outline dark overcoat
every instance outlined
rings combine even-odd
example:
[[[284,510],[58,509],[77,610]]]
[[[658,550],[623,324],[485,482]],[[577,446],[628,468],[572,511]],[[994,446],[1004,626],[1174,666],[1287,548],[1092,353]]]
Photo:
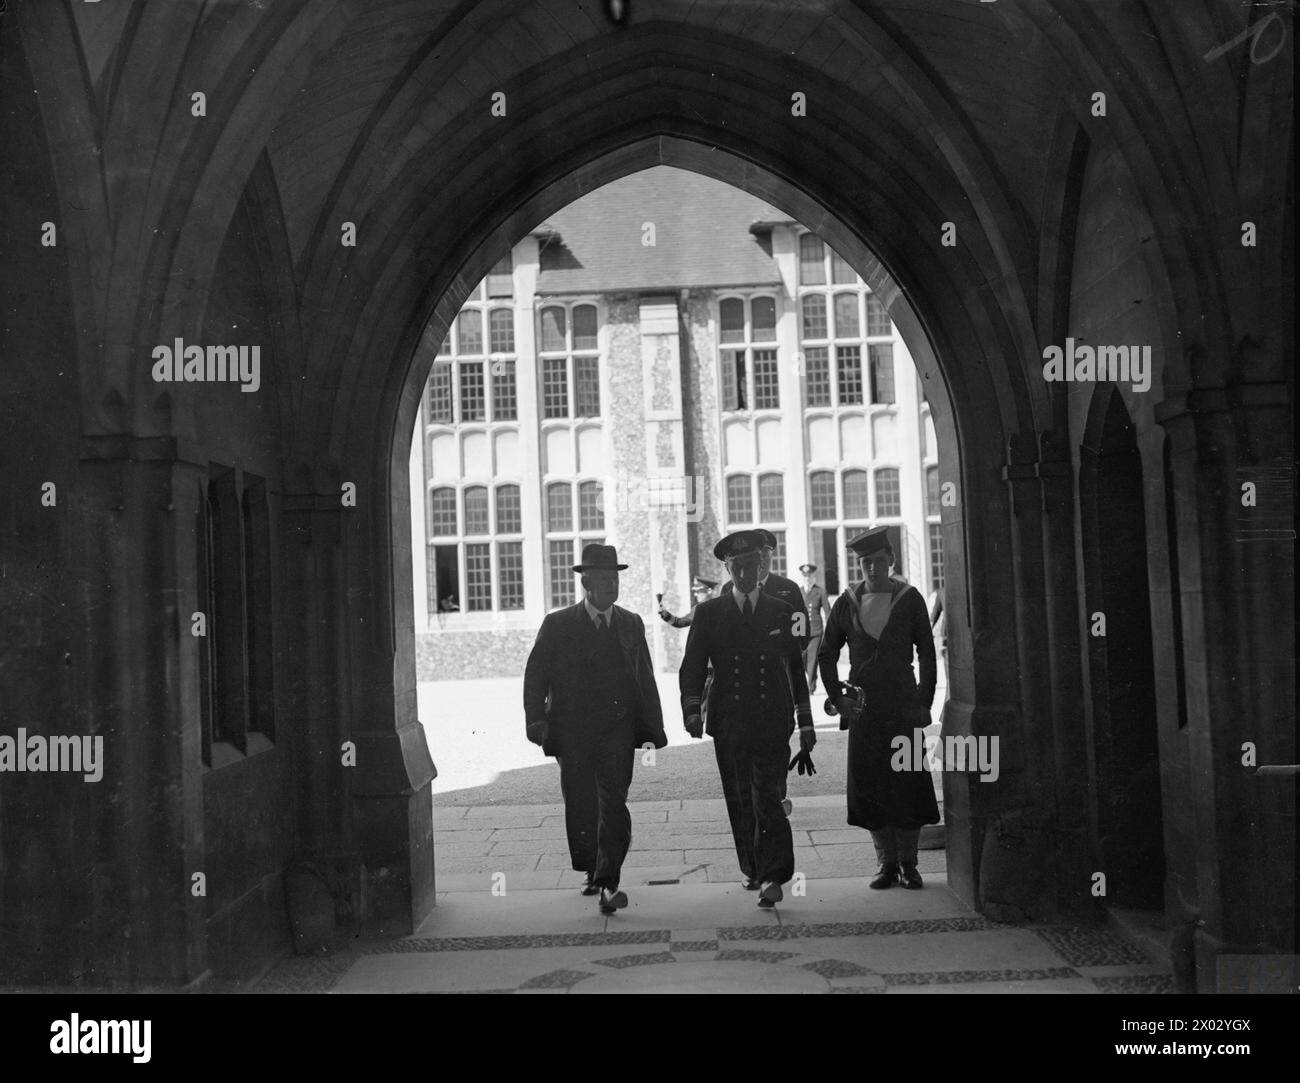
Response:
[[[809,697],[799,640],[792,634],[791,607],[762,591],[748,624],[730,591],[717,598],[708,600],[696,606],[678,678],[684,718],[700,712],[709,665],[715,670],[707,701],[707,731],[711,736],[749,739],[772,746],[787,742],[794,728],[796,709],[808,713]]]
[[[937,678],[935,650],[925,602],[915,589],[896,576],[890,585],[894,600],[888,620],[878,640],[864,631],[858,614],[865,582],[839,596],[831,611],[817,656],[824,686],[833,698],[842,693],[836,665],[843,645],[848,643],[850,656],[849,682],[865,690],[864,710],[849,730],[847,784],[848,824],[874,830],[888,826],[913,827],[940,821],[930,771],[895,771],[890,764],[894,757],[893,738],[902,734],[913,740],[915,730],[927,726]],[[920,684],[911,669],[914,647],[919,660]],[[909,752],[907,763],[915,762]]]
[[[549,756],[563,755],[566,742],[591,740],[598,736],[604,719],[596,717],[589,699],[592,659],[579,650],[580,634],[591,621],[583,601],[545,616],[525,668],[523,693],[525,724],[544,719],[548,724],[542,752]],[[622,659],[636,687],[633,748],[649,743],[660,749],[667,744],[659,695],[641,616],[614,604],[609,625],[618,642]]]

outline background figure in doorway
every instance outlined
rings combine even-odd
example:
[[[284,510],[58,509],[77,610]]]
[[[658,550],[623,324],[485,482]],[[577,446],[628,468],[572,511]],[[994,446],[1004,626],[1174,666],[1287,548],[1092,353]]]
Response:
[[[693,602],[691,609],[688,613],[680,617],[676,616],[662,606],[662,595],[659,596],[659,614],[660,618],[675,628],[685,628],[690,626],[695,609],[699,604],[713,596],[717,583],[697,576],[693,579],[691,591]]]

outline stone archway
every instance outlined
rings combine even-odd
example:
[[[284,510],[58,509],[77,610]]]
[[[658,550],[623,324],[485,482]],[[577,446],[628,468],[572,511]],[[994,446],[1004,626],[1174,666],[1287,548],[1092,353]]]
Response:
[[[484,229],[465,265],[429,309],[430,338],[441,340],[471,290],[499,252],[570,201],[574,192],[585,192],[617,178],[660,163],[692,170],[758,195],[801,222],[817,222],[822,237],[846,258],[884,301],[907,346],[932,405],[943,481],[951,481],[958,493],[967,487],[966,451],[961,437],[962,418],[952,396],[950,372],[956,361],[944,368],[926,329],[934,326],[896,283],[869,244],[799,186],[742,157],[696,140],[664,134],[644,138],[586,162],[512,212],[507,226]],[[410,542],[410,434],[428,371],[411,361],[393,430],[389,486],[392,504],[390,580],[396,641],[395,696],[399,703],[413,700],[415,687]],[[949,670],[957,676],[949,682],[948,732],[968,732],[978,722],[974,676],[978,665],[971,628],[971,579],[967,572],[968,519],[961,506],[943,509],[944,547],[952,562],[945,565],[949,620]],[[984,794],[968,792],[968,776],[945,776],[948,804],[954,811],[948,823],[948,864],[954,885],[974,902],[980,839],[970,809]],[[985,425],[980,437],[997,439],[996,432]]]
[[[1079,483],[1091,694],[1090,747],[1090,803],[1100,868],[1107,876],[1107,899],[1118,906],[1163,909],[1165,869],[1159,753],[1142,464],[1135,431],[1119,392],[1113,388],[1096,394],[1081,452]]]

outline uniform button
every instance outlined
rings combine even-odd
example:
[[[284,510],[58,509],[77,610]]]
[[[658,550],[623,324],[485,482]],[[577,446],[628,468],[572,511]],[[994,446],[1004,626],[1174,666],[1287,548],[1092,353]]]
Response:
[[[736,667],[733,671],[733,672],[738,675],[740,673],[740,669]]]
[[[760,699],[766,699],[765,694],[760,694]]]
[[[739,700],[740,699],[740,695],[738,694],[733,697],[735,700]]]
[[[765,682],[760,681],[759,684],[759,688],[765,687]]]

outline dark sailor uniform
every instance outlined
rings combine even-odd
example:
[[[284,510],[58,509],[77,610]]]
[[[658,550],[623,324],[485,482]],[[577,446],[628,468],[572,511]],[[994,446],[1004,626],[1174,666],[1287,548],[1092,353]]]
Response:
[[[893,771],[891,740],[899,734],[912,739],[915,730],[927,726],[936,683],[936,659],[927,608],[921,594],[899,577],[892,577],[888,618],[877,638],[867,633],[860,618],[866,583],[860,583],[837,598],[826,625],[818,658],[823,685],[832,698],[843,694],[836,670],[841,648],[847,642],[850,656],[850,683],[865,689],[864,710],[849,731],[847,784],[848,824],[876,831],[891,827],[911,831],[940,820],[929,771]],[[912,671],[913,647],[919,657],[920,681],[919,687]]]

